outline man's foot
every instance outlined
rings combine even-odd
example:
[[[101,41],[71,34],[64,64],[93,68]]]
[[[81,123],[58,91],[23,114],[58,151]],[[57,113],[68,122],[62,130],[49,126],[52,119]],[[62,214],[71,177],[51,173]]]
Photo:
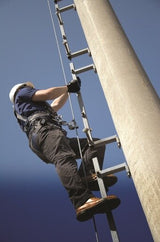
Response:
[[[83,183],[87,182],[88,186],[88,188],[92,191],[99,191],[99,188],[97,180],[97,175],[95,174],[90,174],[92,175],[85,177],[87,178],[83,177],[82,180]],[[115,184],[117,181],[118,180],[117,177],[112,174],[108,175],[107,175],[103,177],[104,186],[106,187],[106,188],[111,186]]]
[[[82,222],[88,220],[93,217],[93,215],[100,213],[106,213],[119,206],[121,200],[114,195],[111,195],[104,198],[99,198],[93,197],[87,200],[87,202],[83,204],[83,205],[76,209],[76,217],[78,221]]]

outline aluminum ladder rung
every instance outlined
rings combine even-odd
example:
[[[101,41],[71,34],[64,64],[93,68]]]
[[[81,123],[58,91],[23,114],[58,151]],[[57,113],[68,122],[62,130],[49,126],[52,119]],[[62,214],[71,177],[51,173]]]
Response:
[[[66,11],[74,8],[75,10],[75,4],[70,4],[72,5],[68,5],[64,7],[60,8],[56,8],[57,12],[61,12],[59,13],[64,12]]]
[[[98,147],[102,145],[111,143],[116,142],[117,142],[119,148],[120,146],[120,141],[118,137],[118,136],[115,135],[107,138],[105,138],[101,139],[93,142],[93,145],[96,147]]]
[[[128,166],[125,162],[123,163],[122,163],[118,165],[116,165],[112,167],[102,170],[101,170],[97,172],[97,176],[102,177],[106,175],[107,175],[119,172],[125,170],[126,170],[127,173],[130,178],[130,171]]]
[[[78,74],[88,71],[92,69],[96,72],[96,70],[95,65],[92,64],[78,69],[72,69],[72,73],[74,74]]]
[[[88,53],[89,53],[89,56],[91,56],[91,54],[89,48],[87,48],[74,52],[70,53],[68,56],[69,59],[71,59],[78,56]]]

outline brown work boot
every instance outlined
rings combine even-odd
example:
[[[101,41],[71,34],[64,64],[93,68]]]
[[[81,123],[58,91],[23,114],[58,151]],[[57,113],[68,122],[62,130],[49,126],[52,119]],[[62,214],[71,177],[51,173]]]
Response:
[[[106,213],[119,206],[120,202],[120,199],[115,196],[116,195],[112,195],[104,198],[99,198],[93,197],[87,200],[87,202],[83,204],[83,205],[76,209],[76,217],[78,221],[82,222],[88,220],[93,217],[93,215],[100,213]]]
[[[85,184],[87,181],[88,187],[91,191],[99,191],[99,188],[97,180],[97,176],[96,174],[92,174],[90,175],[85,178],[86,177],[81,178],[83,183]],[[112,174],[108,175],[105,175],[103,178],[104,185],[106,189],[111,186],[115,184],[117,181],[118,180],[117,177]]]

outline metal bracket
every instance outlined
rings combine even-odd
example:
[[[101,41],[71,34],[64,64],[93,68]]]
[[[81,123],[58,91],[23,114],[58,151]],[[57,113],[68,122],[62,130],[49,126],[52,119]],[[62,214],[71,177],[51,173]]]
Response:
[[[76,11],[76,7],[75,4],[73,4],[60,8],[57,9],[58,12],[64,12],[71,9],[75,9]]]
[[[79,74],[90,70],[93,69],[96,74],[96,68],[94,64],[90,64],[92,65],[85,66],[81,68],[77,69],[72,69],[72,73],[77,74]]]
[[[118,165],[116,165],[112,167],[102,170],[97,171],[97,176],[102,178],[106,175],[107,175],[123,171],[124,170],[126,170],[128,177],[132,177],[131,176],[130,170],[128,166],[125,162],[123,163],[122,163]]]
[[[94,146],[97,147],[101,146],[102,145],[111,143],[116,142],[117,142],[118,147],[120,148],[121,144],[120,143],[119,137],[115,135],[107,138],[105,138],[101,139],[96,141],[94,141]]]
[[[73,52],[68,55],[67,56],[69,60],[70,58],[70,60],[75,57],[88,53],[90,57],[91,55],[91,53],[89,49],[90,48],[86,48],[75,52]]]
[[[67,124],[69,129],[71,130],[78,129],[79,128],[75,120],[73,120]]]

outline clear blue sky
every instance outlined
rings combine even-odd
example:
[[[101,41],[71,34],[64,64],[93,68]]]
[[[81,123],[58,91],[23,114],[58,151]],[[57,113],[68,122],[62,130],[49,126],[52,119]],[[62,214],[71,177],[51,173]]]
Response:
[[[53,166],[45,164],[30,151],[27,139],[18,126],[12,112],[12,106],[8,97],[9,90],[15,84],[20,82],[31,81],[39,88],[46,88],[52,86],[64,85],[63,77],[46,0],[0,0],[0,74],[1,86],[0,90],[1,120],[1,126],[0,193],[0,241],[7,242],[63,242],[67,241],[74,242],[96,242],[92,221],[81,223],[75,220],[75,213],[64,189],[61,184]],[[160,17],[159,13],[160,5],[159,0],[117,0],[110,0],[112,5],[130,41],[138,56],[156,91],[160,96],[160,86],[159,82],[160,70],[159,66],[160,60]],[[139,201],[132,180],[127,177],[126,172],[116,174],[120,180],[108,192],[119,196],[122,202],[120,207],[114,211],[115,220],[119,233],[122,242],[153,242],[152,238],[149,230]],[[93,136],[103,138],[116,134],[115,129],[97,76],[94,72],[90,71],[81,75],[82,83],[82,94],[85,104],[91,128],[93,129]],[[78,18],[74,11],[69,11],[63,15],[71,50],[75,51],[87,46]],[[107,145],[104,168],[126,161],[123,152],[117,148],[116,144]],[[96,218],[100,241],[111,241],[105,215],[97,215]],[[67,80],[71,80],[68,58],[66,58],[54,11],[54,4],[51,0],[52,10],[63,57]],[[79,137],[85,136],[82,131],[83,126],[76,97],[73,93],[72,99],[76,120],[79,126]],[[77,68],[87,64],[92,63],[92,59],[87,56],[75,59],[74,63]],[[68,102],[61,113],[67,121],[73,120]],[[72,0],[64,0],[61,5],[72,3]],[[68,131],[68,136],[75,136],[75,131]]]

